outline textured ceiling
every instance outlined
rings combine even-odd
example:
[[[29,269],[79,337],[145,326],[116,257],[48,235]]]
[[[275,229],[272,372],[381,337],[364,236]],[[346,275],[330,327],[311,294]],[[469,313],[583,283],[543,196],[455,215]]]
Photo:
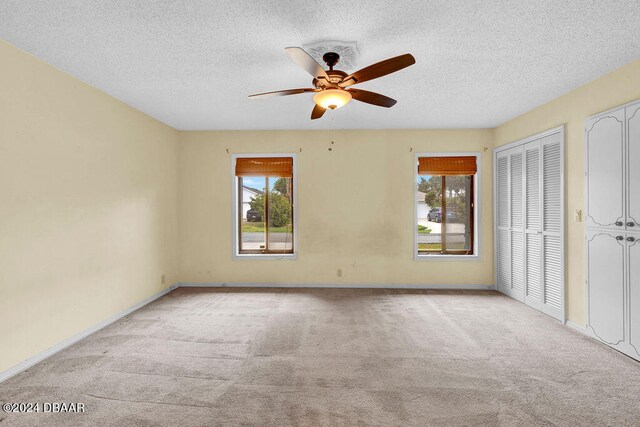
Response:
[[[181,130],[209,129],[446,128],[493,127],[640,57],[640,0],[617,1],[591,0],[495,0],[479,1],[447,0],[373,1],[369,0],[333,1],[162,0],[154,1],[57,0],[0,0],[0,37],[161,121]],[[325,40],[357,41],[360,53],[359,68],[402,53],[413,53],[418,63],[397,73],[356,86],[398,99],[396,107],[386,109],[355,102],[314,122],[308,120],[313,105],[310,94],[251,101],[246,96],[258,92],[310,86],[311,78],[285,55],[284,48]]]

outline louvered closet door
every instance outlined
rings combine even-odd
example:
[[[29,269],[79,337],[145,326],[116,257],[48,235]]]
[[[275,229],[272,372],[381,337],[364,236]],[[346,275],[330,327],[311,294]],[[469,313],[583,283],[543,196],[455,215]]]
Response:
[[[510,190],[510,241],[511,263],[511,282],[510,295],[520,301],[524,301],[525,284],[525,265],[524,212],[524,175],[523,146],[511,150],[509,155],[510,179],[509,192]]]
[[[564,158],[563,158],[561,134],[555,134],[544,138],[540,141],[542,165],[542,261],[542,299],[544,312],[564,322],[564,288],[563,225],[563,179],[562,175]]]
[[[526,139],[520,145],[496,152],[496,181],[495,186],[496,208],[496,246],[497,286],[498,290],[560,320],[565,321],[564,262],[564,133],[562,127]]]
[[[511,285],[511,267],[509,219],[509,157],[507,153],[498,153],[496,160],[496,214],[497,235],[496,244],[497,272],[496,277],[498,290],[508,295]]]
[[[541,191],[542,180],[541,179],[542,169],[540,140],[524,145],[525,177],[525,258],[525,303],[541,311],[543,303],[542,296],[542,248]]]

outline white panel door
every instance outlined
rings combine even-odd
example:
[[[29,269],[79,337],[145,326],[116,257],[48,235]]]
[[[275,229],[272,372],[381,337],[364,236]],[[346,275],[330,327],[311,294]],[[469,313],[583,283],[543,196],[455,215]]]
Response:
[[[627,198],[627,229],[631,231],[640,229],[640,104],[626,108],[627,130],[628,139],[627,146],[627,165],[628,175]]]
[[[628,278],[629,284],[629,308],[630,318],[629,327],[630,335],[629,342],[632,348],[631,351],[636,353],[634,357],[640,356],[640,239],[636,236],[627,235],[628,256],[629,274]]]
[[[510,295],[520,301],[524,301],[525,282],[525,268],[524,213],[524,172],[523,147],[521,146],[510,150],[509,159],[510,175],[509,173],[510,183],[509,187],[510,197],[510,222],[511,240],[510,244],[511,258],[511,284]]]
[[[541,194],[541,173],[542,169],[540,141],[536,140],[524,146],[524,173],[525,179],[524,192],[525,207],[524,211],[525,231],[525,302],[535,308],[542,311],[542,248]]]
[[[590,230],[587,234],[587,249],[588,319],[588,323],[594,334],[603,341],[612,345],[620,344],[625,339],[624,326],[624,260],[626,243],[624,239],[623,233],[619,233],[604,231]]]
[[[622,109],[587,121],[586,128],[586,215],[585,220],[587,226],[614,227],[624,227],[625,214],[624,201],[625,188],[624,183],[625,170],[624,165],[624,133],[625,111]]]
[[[543,312],[548,314],[564,322],[565,318],[564,303],[564,262],[563,239],[564,226],[563,221],[564,192],[563,167],[564,159],[562,147],[562,134],[555,134],[546,137],[540,141],[542,164],[542,202],[541,206],[542,214],[542,274],[543,282],[542,292]]]

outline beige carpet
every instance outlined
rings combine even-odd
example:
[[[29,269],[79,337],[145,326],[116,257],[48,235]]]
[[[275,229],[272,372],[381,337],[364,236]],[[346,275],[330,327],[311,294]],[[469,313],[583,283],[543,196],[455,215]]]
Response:
[[[84,402],[85,414],[0,414],[0,425],[99,425],[103,426],[146,425],[200,426],[209,425],[573,425],[640,425],[640,364],[513,300],[494,292],[308,289],[179,289],[0,385],[0,402]]]

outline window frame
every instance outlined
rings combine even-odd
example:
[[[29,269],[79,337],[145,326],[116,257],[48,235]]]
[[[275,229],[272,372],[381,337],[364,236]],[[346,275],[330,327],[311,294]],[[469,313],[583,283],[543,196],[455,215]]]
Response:
[[[283,259],[292,260],[297,259],[298,248],[297,211],[297,158],[296,153],[252,153],[250,154],[232,154],[231,159],[232,190],[232,254],[233,258],[238,260],[247,259]],[[293,237],[292,241],[293,245],[293,253],[240,253],[240,225],[239,218],[240,212],[239,205],[240,201],[239,192],[239,177],[236,176],[236,163],[238,158],[255,158],[264,157],[291,157],[293,161],[292,188],[293,225],[292,230]]]
[[[415,261],[476,261],[480,260],[480,250],[481,232],[480,228],[481,206],[481,199],[478,194],[482,191],[481,183],[482,173],[482,152],[420,152],[414,154],[413,171],[412,195],[413,203],[413,220],[412,229],[414,245],[413,252]],[[472,238],[473,242],[473,254],[469,255],[457,254],[420,254],[418,250],[418,233],[417,229],[418,221],[418,201],[415,196],[417,189],[417,184],[419,176],[418,171],[418,162],[420,157],[456,157],[459,156],[472,156],[476,158],[477,170],[473,182],[473,234]]]

